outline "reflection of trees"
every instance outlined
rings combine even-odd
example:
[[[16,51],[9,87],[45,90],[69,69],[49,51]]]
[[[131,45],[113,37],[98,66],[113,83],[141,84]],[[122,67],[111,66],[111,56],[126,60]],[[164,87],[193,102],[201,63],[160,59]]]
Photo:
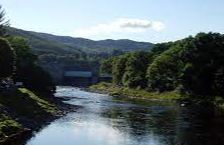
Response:
[[[224,124],[223,122],[224,118],[219,115],[215,115],[215,111],[216,112],[213,108],[214,107],[209,107],[204,105],[200,106],[196,106],[190,106],[187,108],[181,108],[180,112],[178,115],[178,119],[176,125],[176,142],[177,142],[181,145],[219,145],[223,144],[224,140]]]
[[[103,116],[109,118],[114,119],[114,123],[113,121],[112,126],[130,135],[134,138],[149,136],[153,134],[155,136],[161,138],[161,140],[167,144],[173,144],[175,130],[174,132],[177,109],[173,109],[168,107],[167,105],[157,106],[159,104],[154,104],[151,102],[150,107],[141,107],[137,106],[121,107],[123,106],[116,107],[118,106],[111,107],[106,110],[102,113]]]
[[[155,104],[151,103],[150,107],[128,106],[112,106],[100,114],[113,120],[111,125],[125,133],[127,133],[132,137],[137,139],[142,137],[146,137],[152,135],[152,134],[160,139],[160,141],[167,145],[219,145],[223,144],[224,140],[224,124],[222,121],[224,118],[218,118],[213,115],[214,110],[208,108],[211,107],[194,106],[184,107],[172,106],[165,104]]]

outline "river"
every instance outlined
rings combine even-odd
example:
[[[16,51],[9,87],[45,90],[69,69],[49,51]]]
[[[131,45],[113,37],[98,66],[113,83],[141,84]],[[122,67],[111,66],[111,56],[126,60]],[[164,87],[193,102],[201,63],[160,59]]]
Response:
[[[32,138],[27,141],[26,145],[217,145],[223,144],[223,133],[222,129],[223,125],[220,119],[214,121],[213,116],[206,113],[206,108],[197,106],[195,107],[182,107],[178,104],[173,102],[153,101],[140,100],[114,97],[103,94],[93,93],[84,91],[77,88],[69,87],[57,87],[56,97],[64,97],[68,98],[67,103],[80,106],[78,110],[70,113],[65,116],[54,121],[50,124],[34,134]]]

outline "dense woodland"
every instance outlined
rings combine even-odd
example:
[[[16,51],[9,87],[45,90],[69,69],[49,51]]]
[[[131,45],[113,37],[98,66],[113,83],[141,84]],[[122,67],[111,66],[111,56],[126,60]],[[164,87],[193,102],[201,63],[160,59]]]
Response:
[[[176,90],[185,95],[192,98],[202,100],[213,100],[217,96],[224,96],[224,34],[211,33],[198,33],[195,37],[191,36],[187,38],[178,41],[158,44],[157,43],[150,52],[134,52],[115,57],[110,58],[102,62],[101,67],[101,72],[104,73],[112,74],[113,78],[113,84],[133,88],[139,88],[151,91],[158,91],[160,92]]]

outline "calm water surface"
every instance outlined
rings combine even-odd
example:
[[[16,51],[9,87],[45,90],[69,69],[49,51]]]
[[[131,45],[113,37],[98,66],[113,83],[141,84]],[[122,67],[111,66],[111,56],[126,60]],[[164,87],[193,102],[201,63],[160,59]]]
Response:
[[[181,107],[175,103],[156,101],[149,101],[125,99],[120,99],[105,95],[83,91],[79,89],[71,87],[57,87],[56,97],[65,97],[70,99],[65,103],[81,106],[76,112],[73,112],[53,122],[35,134],[32,138],[27,141],[26,145],[216,145],[220,145],[224,144],[223,127],[222,119],[214,120],[212,115],[207,115],[207,109],[202,107]]]

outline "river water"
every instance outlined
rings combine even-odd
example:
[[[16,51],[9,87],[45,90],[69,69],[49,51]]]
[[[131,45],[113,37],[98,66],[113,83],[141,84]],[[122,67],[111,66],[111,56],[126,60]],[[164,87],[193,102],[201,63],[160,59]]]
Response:
[[[69,87],[57,87],[56,97],[65,97],[69,99],[65,103],[81,106],[76,112],[72,112],[61,118],[56,120],[38,132],[34,134],[32,138],[27,141],[26,145],[220,145],[224,144],[223,127],[222,119],[213,120],[214,116],[211,114],[208,115],[206,107],[193,106],[189,107],[180,107],[180,105],[176,103],[157,101],[149,101],[114,97],[102,94],[94,93],[83,91],[77,88]]]

